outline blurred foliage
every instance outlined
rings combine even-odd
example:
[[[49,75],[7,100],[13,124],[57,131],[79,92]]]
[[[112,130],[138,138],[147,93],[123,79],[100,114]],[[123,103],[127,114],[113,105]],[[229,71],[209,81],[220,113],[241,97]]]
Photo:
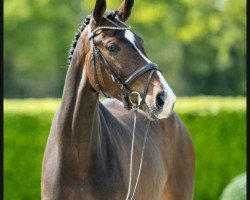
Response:
[[[246,171],[246,97],[228,98],[200,96],[202,97],[182,98],[177,98],[175,110],[179,115],[188,129],[192,137],[195,149],[196,157],[195,183],[194,200],[212,200],[219,199],[223,190],[230,181],[237,175]],[[42,160],[46,142],[54,112],[58,107],[60,103],[60,99],[46,99],[38,100],[34,99],[20,100],[11,100],[5,99],[4,102],[4,170],[4,199],[19,200],[36,200],[40,199],[40,184]]]
[[[126,24],[131,24],[134,31],[144,38],[146,49],[150,58],[159,65],[169,83],[177,95],[195,95],[199,94],[216,95],[246,95],[246,2],[235,0],[210,0],[206,1],[196,0],[181,0],[177,1],[171,0],[146,0],[140,1],[136,0],[130,20]],[[67,66],[67,56],[74,34],[86,15],[92,12],[95,1],[79,0],[70,1],[62,0],[4,0],[4,97],[61,97]],[[108,9],[116,9],[122,0],[107,0]]]

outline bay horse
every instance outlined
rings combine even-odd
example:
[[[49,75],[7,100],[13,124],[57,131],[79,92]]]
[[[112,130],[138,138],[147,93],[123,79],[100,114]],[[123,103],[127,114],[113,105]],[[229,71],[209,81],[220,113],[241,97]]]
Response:
[[[106,0],[96,0],[94,11],[85,20],[76,36],[70,53],[69,62],[61,103],[54,116],[44,155],[42,170],[41,195],[43,200],[126,200],[130,199],[143,200],[189,200],[193,199],[194,181],[194,149],[190,135],[182,122],[173,109],[176,98],[156,64],[152,63],[145,52],[143,39],[133,32],[125,23],[130,15],[134,2],[133,0],[124,0],[117,11],[106,11]],[[99,94],[107,95],[107,100],[99,102]]]

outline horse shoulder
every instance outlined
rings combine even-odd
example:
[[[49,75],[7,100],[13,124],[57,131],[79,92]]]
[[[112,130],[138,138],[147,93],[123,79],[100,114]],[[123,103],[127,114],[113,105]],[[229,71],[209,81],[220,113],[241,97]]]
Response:
[[[58,110],[54,115],[54,116],[49,134],[46,145],[42,166],[42,185],[41,191],[42,195],[42,199],[49,199],[48,195],[55,192],[54,190],[57,177],[56,168],[57,155],[58,155],[57,147],[58,139],[57,141],[57,136],[55,133],[57,117],[58,117]],[[50,175],[53,174],[54,176]]]
[[[71,173],[68,167],[68,163],[72,163],[68,159],[73,159],[72,156],[63,156],[66,151],[69,152],[69,155],[72,155],[70,148],[64,148],[63,153],[61,148],[57,130],[58,123],[58,118],[59,108],[55,113],[53,118],[51,127],[47,141],[46,147],[43,160],[42,169],[42,174],[41,193],[42,199],[75,199],[70,197],[81,194],[81,193],[87,193],[85,187],[83,192],[82,191],[82,187],[76,187],[72,184],[72,180],[77,182],[78,178],[74,180],[70,177],[77,177],[78,175],[73,173],[77,171],[73,169]],[[66,166],[62,166],[62,160],[64,160],[63,162],[67,164]]]

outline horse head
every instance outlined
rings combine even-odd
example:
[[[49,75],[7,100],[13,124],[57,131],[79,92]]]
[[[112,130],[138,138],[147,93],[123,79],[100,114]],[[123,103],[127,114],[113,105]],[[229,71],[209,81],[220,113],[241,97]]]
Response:
[[[125,23],[131,13],[134,1],[132,0],[124,0],[117,11],[106,11],[106,0],[97,0],[92,15],[88,18],[86,26],[79,37],[79,41],[77,45],[84,49],[85,59],[86,73],[89,81],[94,90],[98,92],[102,92],[105,96],[115,98],[123,102],[126,109],[140,109],[144,111],[149,119],[160,119],[168,117],[172,113],[176,97],[164,78],[157,65],[152,62],[148,57],[144,48],[144,40],[130,29]]]

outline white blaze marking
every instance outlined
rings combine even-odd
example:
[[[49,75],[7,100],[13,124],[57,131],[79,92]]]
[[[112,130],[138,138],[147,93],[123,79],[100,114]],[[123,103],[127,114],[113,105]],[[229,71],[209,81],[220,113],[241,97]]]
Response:
[[[138,52],[143,58],[145,60],[149,63],[152,63],[140,50],[136,47],[134,34],[129,30],[126,30],[125,33],[125,38],[127,38],[133,45]]]
[[[172,112],[172,108],[176,100],[176,97],[172,90],[167,83],[164,78],[162,74],[160,74],[162,73],[158,71],[156,72],[159,78],[160,82],[163,86],[164,90],[167,94],[167,97],[164,104],[162,112],[158,115],[158,117],[159,119],[168,117],[171,113]]]

